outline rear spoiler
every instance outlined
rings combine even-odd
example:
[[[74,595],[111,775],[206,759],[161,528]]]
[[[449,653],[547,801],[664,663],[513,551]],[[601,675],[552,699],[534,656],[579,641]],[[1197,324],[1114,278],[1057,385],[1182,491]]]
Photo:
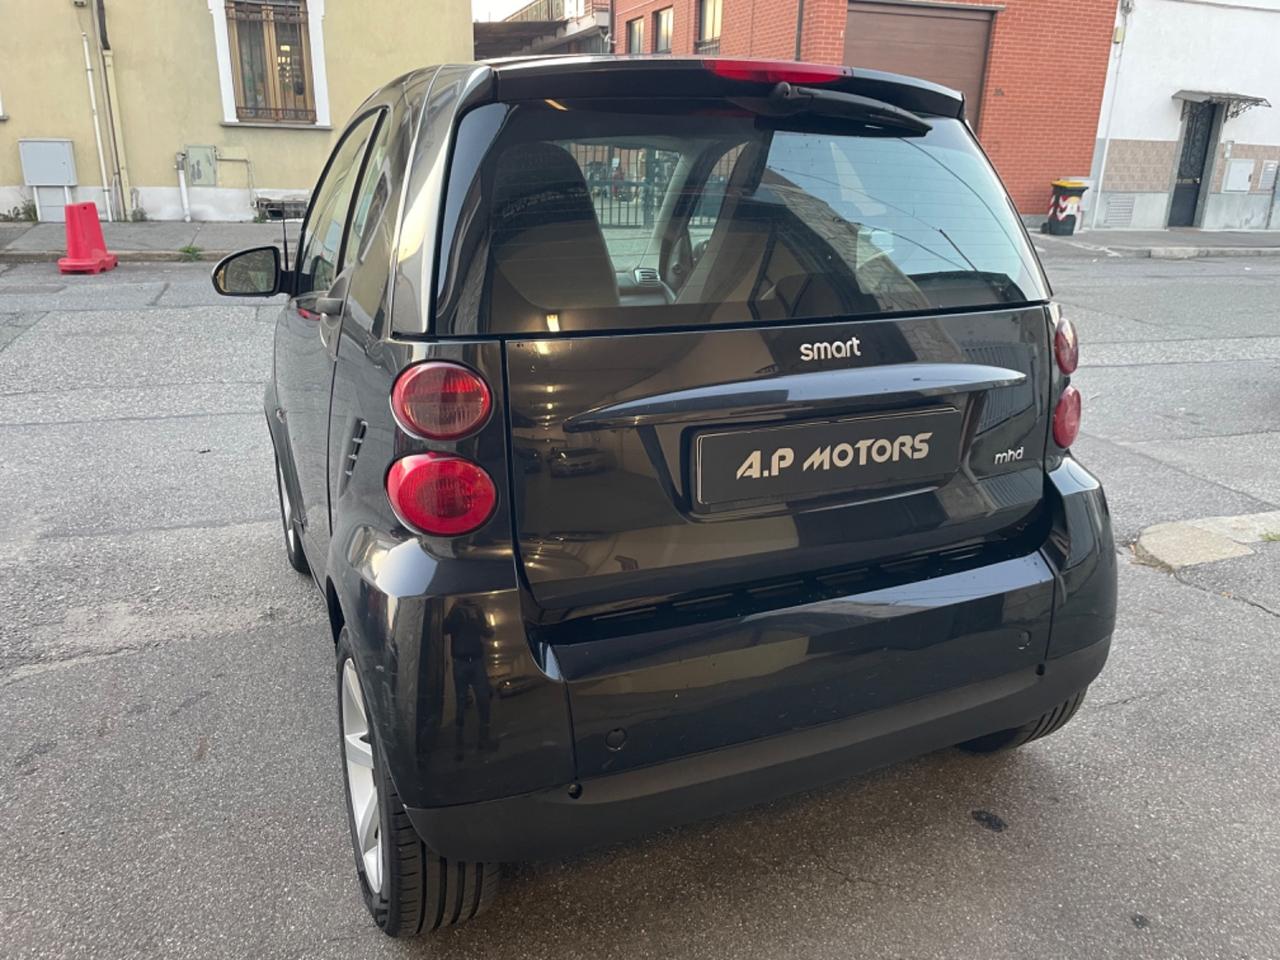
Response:
[[[494,83],[478,85],[476,100],[504,100],[663,97],[724,98],[733,97],[767,97],[776,86],[783,82],[875,99],[910,112],[964,119],[964,98],[960,92],[921,79],[885,72],[840,66],[764,60],[681,57],[620,57],[587,55],[514,58],[487,62]]]

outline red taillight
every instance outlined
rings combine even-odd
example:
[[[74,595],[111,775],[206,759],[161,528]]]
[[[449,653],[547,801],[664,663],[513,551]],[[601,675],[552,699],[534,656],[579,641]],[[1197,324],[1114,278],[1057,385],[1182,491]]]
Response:
[[[453,363],[431,361],[408,367],[396,380],[391,397],[393,410],[402,427],[414,434],[431,440],[456,440],[475,432],[485,423],[492,405],[491,393],[483,378],[469,368]]]
[[[1056,444],[1064,449],[1070,447],[1078,437],[1081,419],[1081,396],[1076,387],[1068,385],[1064,390],[1059,399],[1053,418],[1053,434]]]
[[[427,453],[404,457],[393,464],[386,477],[386,487],[389,500],[398,517],[408,526],[425,533],[440,536],[456,536],[472,532],[483,524],[493,512],[498,497],[493,481],[484,469],[468,460],[448,454]]]
[[[1070,320],[1064,317],[1059,319],[1056,326],[1054,337],[1054,349],[1057,362],[1062,373],[1069,376],[1077,369],[1079,357],[1079,350],[1077,334],[1074,326]]]
[[[853,75],[847,67],[803,63],[794,61],[714,58],[703,60],[704,66],[718,76],[729,79],[772,83],[785,82],[800,84],[814,84],[829,83]]]

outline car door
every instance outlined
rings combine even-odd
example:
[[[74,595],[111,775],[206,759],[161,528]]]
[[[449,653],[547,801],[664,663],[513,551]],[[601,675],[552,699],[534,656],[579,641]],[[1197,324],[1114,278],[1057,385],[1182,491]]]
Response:
[[[329,493],[332,536],[341,536],[343,501],[363,450],[394,443],[389,419],[386,415],[386,388],[378,357],[378,336],[388,299],[388,290],[393,275],[390,267],[395,236],[395,222],[405,160],[402,152],[409,133],[410,112],[401,103],[392,104],[373,135],[354,202],[339,273],[348,278],[330,405],[329,432]],[[401,141],[393,145],[393,135],[400,129]]]
[[[301,505],[304,548],[314,570],[322,569],[330,535],[328,475],[328,426],[335,357],[349,275],[340,269],[344,241],[349,225],[354,190],[362,172],[368,146],[382,115],[376,111],[356,119],[339,142],[314,193],[299,242],[294,291],[278,322],[275,352],[275,374],[278,400],[283,411]]]

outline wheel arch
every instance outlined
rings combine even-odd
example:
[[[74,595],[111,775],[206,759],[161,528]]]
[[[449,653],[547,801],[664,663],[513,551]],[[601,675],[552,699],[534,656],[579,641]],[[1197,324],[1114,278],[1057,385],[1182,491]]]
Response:
[[[345,625],[345,618],[334,582],[331,577],[326,577],[324,589],[326,604],[330,627],[332,640],[336,647],[342,630]]]
[[[306,506],[302,499],[288,436],[287,418],[277,403],[274,384],[269,384],[265,396],[265,417],[275,457],[278,463],[300,526],[305,526]]]

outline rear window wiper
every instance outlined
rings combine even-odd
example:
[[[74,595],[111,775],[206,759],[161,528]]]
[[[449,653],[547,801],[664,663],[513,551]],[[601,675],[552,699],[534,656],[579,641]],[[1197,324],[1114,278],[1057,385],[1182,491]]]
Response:
[[[928,133],[932,128],[931,124],[912,112],[881,100],[846,92],[794,85],[784,81],[777,84],[766,98],[741,99],[735,98],[736,102],[758,114],[780,117],[806,115],[855,120],[894,130],[898,134],[908,136],[920,136]]]

